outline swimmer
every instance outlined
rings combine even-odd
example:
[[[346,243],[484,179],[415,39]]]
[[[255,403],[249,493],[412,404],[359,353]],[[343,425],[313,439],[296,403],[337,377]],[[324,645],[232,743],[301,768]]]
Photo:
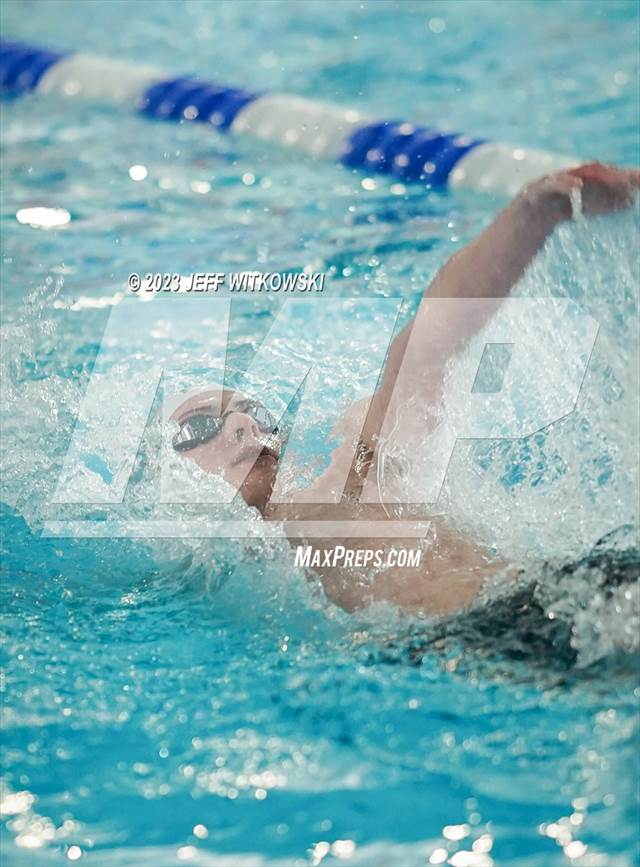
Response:
[[[273,417],[259,401],[226,389],[221,396],[217,390],[204,391],[183,401],[170,417],[180,427],[173,439],[174,449],[205,472],[221,476],[236,488],[248,504],[258,509],[265,520],[282,521],[292,546],[307,544],[322,552],[332,552],[338,543],[354,555],[337,564],[318,565],[313,571],[321,580],[327,597],[349,612],[383,600],[411,614],[449,615],[470,605],[488,580],[494,576],[513,577],[518,570],[448,525],[440,516],[430,516],[431,534],[419,568],[390,567],[373,570],[359,562],[354,553],[363,549],[388,552],[401,545],[415,549],[418,541],[379,537],[380,520],[397,519],[378,489],[379,503],[360,501],[367,478],[376,478],[375,468],[381,457],[381,446],[389,432],[384,425],[395,409],[411,403],[435,407],[440,400],[446,363],[486,322],[486,316],[465,314],[464,322],[440,312],[434,340],[434,321],[420,314],[392,341],[379,385],[373,397],[350,407],[334,430],[344,438],[332,455],[328,469],[287,503],[271,503],[280,458],[280,444]],[[579,201],[583,216],[615,212],[631,205],[640,183],[640,172],[591,163],[544,177],[526,186],[476,239],[450,258],[425,291],[425,298],[502,299],[510,292],[558,224],[571,218]],[[296,522],[331,521],[357,521],[358,531],[353,538],[307,539],[296,528]],[[369,522],[371,537],[363,530],[363,522]],[[334,502],[336,490],[341,492],[340,502]]]

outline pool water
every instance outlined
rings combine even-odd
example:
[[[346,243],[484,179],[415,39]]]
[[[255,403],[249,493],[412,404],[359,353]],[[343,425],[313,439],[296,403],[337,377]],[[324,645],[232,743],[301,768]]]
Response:
[[[385,607],[350,616],[330,605],[296,568],[282,540],[244,546],[231,540],[101,540],[43,537],[44,522],[73,513],[50,503],[110,312],[122,302],[128,273],[309,269],[329,274],[317,316],[331,317],[330,299],[402,297],[405,318],[440,264],[485,225],[502,202],[469,193],[452,194],[401,185],[193,126],[154,123],[118,110],[67,100],[30,97],[3,104],[2,286],[3,656],[2,862],[15,867],[73,862],[99,865],[425,865],[532,867],[569,864],[632,867],[638,863],[638,689],[637,498],[638,218],[636,212],[561,227],[515,292],[523,296],[570,296],[600,323],[600,332],[575,412],[524,442],[464,443],[454,457],[439,507],[457,525],[529,566],[539,618],[527,619],[516,598],[496,599],[467,621],[416,624]],[[629,165],[638,163],[638,12],[634,2],[398,3],[7,2],[0,11],[5,37],[108,55],[256,88],[285,90],[350,105],[377,115],[458,128],[466,133]],[[364,309],[328,335],[317,418],[309,418],[299,460],[313,462],[324,438],[322,406],[355,398],[376,381],[371,357],[381,323]],[[247,366],[274,318],[274,300],[264,297],[233,306],[228,372],[232,381]],[[17,222],[16,211],[33,206],[66,208],[70,222],[47,232]],[[312,352],[301,333],[282,352]],[[141,374],[148,360],[143,348],[128,370]],[[134,181],[130,166],[145,165],[146,177]],[[130,508],[145,508],[134,487]],[[453,417],[464,410],[450,397]]]

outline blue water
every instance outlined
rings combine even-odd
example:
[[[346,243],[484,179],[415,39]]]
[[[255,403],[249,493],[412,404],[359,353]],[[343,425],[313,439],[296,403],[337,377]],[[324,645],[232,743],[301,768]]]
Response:
[[[638,772],[637,597],[626,583],[610,594],[603,585],[612,569],[586,565],[561,582],[556,571],[536,573],[541,615],[533,630],[503,631],[496,618],[470,622],[467,630],[427,625],[428,647],[408,621],[388,609],[349,617],[309,588],[282,543],[261,557],[232,542],[155,543],[42,538],[43,521],[68,514],[50,502],[110,310],[120,302],[128,272],[311,269],[328,272],[326,298],[402,296],[410,310],[438,266],[486,223],[501,203],[485,197],[400,188],[383,178],[365,188],[358,173],[186,125],[155,124],[115,109],[34,97],[3,104],[2,286],[3,650],[3,863],[16,867],[67,863],[69,859],[96,865],[421,865],[444,858],[454,866],[544,867],[570,864],[627,867],[638,864]],[[634,2],[227,3],[6,1],[1,8],[3,35],[62,49],[79,48],[258,88],[289,90],[387,116],[456,127],[467,133],[630,165],[638,161],[638,8]],[[622,557],[638,536],[634,361],[637,351],[637,218],[625,215],[559,231],[518,292],[571,295],[599,320],[602,329],[579,405],[571,417],[523,443],[471,448],[453,465],[442,508],[459,525],[527,559],[578,560],[611,530]],[[229,362],[232,377],[245,368],[272,320],[274,304],[265,298],[233,311]],[[72,217],[64,229],[45,231],[18,223],[15,212],[29,206],[65,207]],[[367,348],[376,337],[376,321],[362,316],[348,326],[351,356],[364,359],[361,378],[368,381]],[[325,401],[351,396],[358,383],[328,365]],[[537,646],[549,624],[549,611],[565,626],[550,645]],[[136,183],[128,173],[131,165],[146,165],[149,175]],[[322,439],[310,428],[306,446],[309,458]]]

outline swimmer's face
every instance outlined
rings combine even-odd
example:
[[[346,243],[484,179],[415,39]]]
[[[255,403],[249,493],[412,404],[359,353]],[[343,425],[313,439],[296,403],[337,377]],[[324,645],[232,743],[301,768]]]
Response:
[[[255,420],[243,410],[243,405],[247,400],[247,396],[231,390],[223,390],[221,409],[217,402],[218,392],[212,391],[203,392],[185,401],[171,416],[172,421],[182,424],[190,418],[207,412],[216,416],[224,415],[223,427],[213,438],[179,453],[186,458],[193,460],[204,471],[221,476],[238,490],[248,505],[264,511],[272,492],[275,481],[280,453],[280,442],[276,436],[266,434],[260,430]]]

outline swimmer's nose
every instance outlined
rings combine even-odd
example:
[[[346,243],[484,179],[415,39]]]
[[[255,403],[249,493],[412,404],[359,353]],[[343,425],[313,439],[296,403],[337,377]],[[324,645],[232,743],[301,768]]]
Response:
[[[224,431],[226,440],[231,444],[243,447],[260,444],[260,431],[255,421],[249,416],[243,413],[237,412],[232,412],[225,419]]]

